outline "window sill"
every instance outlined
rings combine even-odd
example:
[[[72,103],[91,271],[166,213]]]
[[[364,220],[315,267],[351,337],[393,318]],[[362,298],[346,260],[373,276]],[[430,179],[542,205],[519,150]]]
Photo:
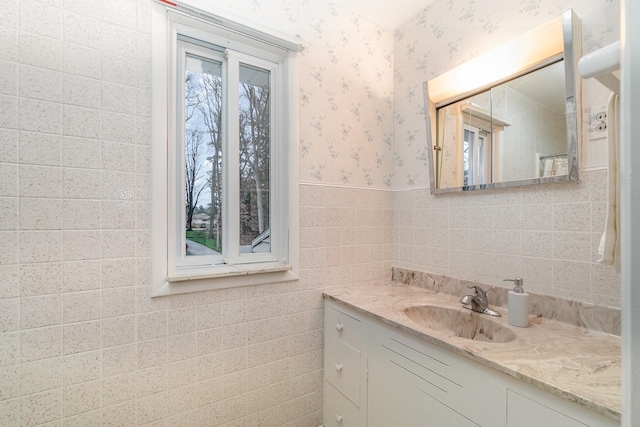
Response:
[[[292,270],[291,266],[286,265],[282,266],[267,266],[260,268],[256,268],[255,266],[243,267],[233,266],[235,267],[220,267],[218,271],[212,272],[210,268],[206,271],[186,271],[188,272],[174,274],[167,277],[167,282],[179,282],[203,279],[211,279],[241,276],[282,272]]]
[[[167,276],[163,284],[152,290],[152,297],[220,289],[243,286],[248,286],[297,280],[299,279],[292,266],[286,265],[265,266],[260,268],[254,265],[245,267],[222,267],[217,271],[208,270],[192,271]]]

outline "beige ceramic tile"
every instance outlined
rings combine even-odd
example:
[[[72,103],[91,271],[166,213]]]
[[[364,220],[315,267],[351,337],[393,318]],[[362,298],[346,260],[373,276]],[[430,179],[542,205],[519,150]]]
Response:
[[[118,346],[126,344],[134,343],[136,338],[136,327],[135,322],[136,318],[133,314],[128,316],[124,316],[108,318],[103,318],[101,322],[102,326],[102,347],[109,347]]]
[[[66,136],[62,138],[63,166],[74,168],[87,168],[96,169],[101,167],[101,144],[99,140],[83,138],[79,138]],[[69,76],[71,82],[79,76]]]
[[[2,113],[2,117],[0,119],[0,125],[4,128],[12,129],[16,129],[19,127],[18,116],[18,98],[12,96],[0,95],[0,113]]]
[[[88,17],[90,16],[66,12],[63,17],[63,39],[68,42],[82,45],[94,48],[101,48],[101,35],[100,28],[101,24],[99,20]]]
[[[135,284],[136,268],[136,260],[129,258],[122,259],[106,259],[102,261],[102,288],[114,288],[119,287],[132,286]]]
[[[56,358],[46,359],[21,364],[20,389],[22,395],[31,394],[62,387],[63,383],[63,359],[59,357]]]
[[[50,326],[61,325],[63,321],[63,298],[61,294],[52,294],[43,296],[29,297],[23,297],[20,301],[21,305],[20,314],[21,319],[20,323],[22,329],[29,329]]]
[[[69,105],[64,105],[62,111],[62,133],[64,136],[88,138],[101,138],[101,126],[102,122],[100,110],[73,106]]]
[[[139,398],[136,400],[137,422],[141,425],[162,419],[168,415],[167,398],[167,393],[166,391]]]
[[[20,136],[19,159],[22,164],[27,164],[49,166],[62,166],[62,148],[61,137],[57,135],[27,132],[20,132]],[[27,70],[36,74],[43,75],[43,78],[47,79],[47,84],[55,85],[59,85],[59,79],[51,78],[55,76],[47,75],[55,72],[46,73],[46,70],[28,67],[25,69],[21,68],[20,72]],[[24,76],[21,74],[21,82]]]
[[[60,134],[61,130],[61,115],[62,111],[61,104],[57,102],[51,102],[25,98],[20,98],[19,104],[18,121],[21,130],[56,134]],[[36,191],[32,187],[31,191]]]
[[[64,292],[72,292],[88,290],[99,289],[101,285],[100,276],[100,267],[101,265],[99,260],[93,260],[89,261],[86,260],[82,261],[78,261],[64,262],[62,267],[63,271]]]
[[[93,350],[100,348],[101,342],[101,325],[100,321],[89,321],[87,322],[64,325],[64,354],[66,355]]]
[[[102,372],[103,378],[129,372],[133,372],[137,369],[138,359],[138,347],[135,343],[121,346],[108,348],[103,349],[102,364]]]
[[[102,151],[102,168],[105,170],[111,170],[135,172],[136,168],[136,146],[132,144],[131,138],[129,138],[128,143],[114,142],[107,141],[103,142]]]
[[[122,288],[102,289],[102,309],[103,317],[113,317],[134,314],[135,310],[135,289],[132,287],[126,287]],[[163,326],[159,324],[158,327]]]
[[[160,312],[155,312],[139,314],[137,316],[136,326],[137,330],[137,341],[144,341],[151,340],[167,336],[167,312],[162,311]]]
[[[63,349],[63,343],[62,326],[55,326],[43,328],[20,331],[20,347],[21,361],[25,362],[54,357],[62,355]]]
[[[55,39],[60,39],[62,32],[62,9],[49,4],[41,5],[34,4],[33,0],[27,0],[21,5],[19,17],[19,22],[21,30]]]
[[[10,332],[6,333],[0,333],[0,366],[5,366],[12,365],[16,364],[20,362],[20,332]]]
[[[20,298],[8,298],[6,299],[0,299],[0,332],[6,332],[17,331],[20,327]]]
[[[98,409],[93,411],[83,413],[79,415],[67,417],[64,418],[63,427],[102,427],[101,415],[101,411]]]
[[[182,309],[169,310],[167,315],[168,335],[176,335],[194,332],[197,330],[197,308],[184,308]]]
[[[167,339],[164,338],[142,342],[137,344],[137,365],[138,369],[142,369],[167,363],[168,349]]]
[[[136,374],[137,376],[136,383],[137,381],[137,397],[141,397],[146,396],[164,391],[167,389],[167,376],[168,374],[167,365],[159,365],[154,367],[138,370]]]
[[[100,350],[86,352],[69,355],[63,357],[64,380],[64,385],[67,386],[100,379],[102,372],[102,354]]]
[[[210,353],[214,353],[222,350],[223,346],[223,335],[222,328],[216,328],[214,329],[210,329],[198,331],[197,336],[197,348],[198,356],[202,356]]]
[[[101,291],[97,290],[91,291],[64,293],[64,323],[73,323],[86,321],[100,319],[102,314],[102,304]]]
[[[174,362],[170,362],[168,365],[168,389],[172,389],[182,387],[192,383],[195,384],[198,380],[197,372],[198,364],[198,359],[194,357]],[[214,372],[212,375],[216,375]]]
[[[18,75],[17,70],[18,68],[16,63],[8,62],[3,62],[0,66],[0,72],[2,73],[2,77],[0,77],[0,93],[7,95],[17,95],[18,89]]]
[[[96,230],[101,228],[100,207],[101,205],[99,200],[87,200],[77,199],[69,200],[63,200],[62,209],[62,222],[64,230]]]
[[[20,399],[20,412],[21,426],[34,426],[58,419],[63,417],[63,400],[62,389],[58,389],[25,396]]]
[[[65,416],[71,416],[98,409],[100,408],[102,396],[101,382],[100,380],[96,380],[75,385],[64,387],[63,393],[64,409]]]
[[[101,171],[92,169],[69,168],[64,168],[63,177],[63,196],[67,199],[94,199],[99,196],[101,177]]]
[[[5,163],[18,163],[18,131],[10,129],[0,129],[0,162]]]
[[[114,427],[133,424],[135,422],[137,415],[136,402],[133,400],[116,405],[102,408],[102,427]]]
[[[20,197],[45,198],[58,198],[62,196],[62,169],[58,167],[46,166],[37,166],[25,165],[20,167],[19,171],[20,181]]]
[[[6,400],[19,397],[21,392],[20,388],[21,386],[20,375],[21,365],[11,365],[4,367],[0,367],[0,400]]]
[[[93,78],[100,73],[102,64],[100,50],[95,49],[71,43],[66,43],[62,43],[62,70],[66,73]]]
[[[186,359],[190,359],[196,357],[197,353],[197,334],[195,333],[191,333],[180,335],[171,335],[167,338],[168,348],[168,362],[170,363]]]
[[[135,400],[137,396],[137,373],[134,371],[113,376],[105,377],[102,380],[103,407],[107,407],[125,402],[129,402]]]
[[[0,298],[5,298],[20,297],[20,284],[19,279],[20,275],[19,266],[17,265],[0,265],[0,282],[4,283],[0,290]]]
[[[89,231],[64,231],[63,236],[64,261],[95,260],[101,258],[102,254],[101,247],[101,243],[103,239],[102,232],[95,230]]]

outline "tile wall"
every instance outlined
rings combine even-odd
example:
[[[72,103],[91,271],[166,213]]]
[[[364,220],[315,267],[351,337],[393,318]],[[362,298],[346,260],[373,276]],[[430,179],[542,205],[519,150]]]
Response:
[[[432,197],[427,189],[403,190],[395,193],[394,243],[394,265],[407,268],[441,274],[461,279],[507,287],[504,278],[524,277],[525,288],[532,292],[617,308],[620,304],[619,286],[620,278],[616,269],[597,263],[597,250],[605,218],[606,200],[606,171],[584,172],[581,182],[454,194]]]

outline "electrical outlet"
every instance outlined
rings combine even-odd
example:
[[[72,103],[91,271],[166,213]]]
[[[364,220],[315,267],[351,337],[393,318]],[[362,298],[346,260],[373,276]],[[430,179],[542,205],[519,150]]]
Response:
[[[591,124],[592,132],[597,133],[605,132],[607,129],[607,114],[606,110],[602,109],[592,116]]]

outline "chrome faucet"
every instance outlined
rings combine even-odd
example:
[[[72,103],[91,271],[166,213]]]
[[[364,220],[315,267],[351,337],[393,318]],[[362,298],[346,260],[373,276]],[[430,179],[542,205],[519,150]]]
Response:
[[[481,313],[487,314],[492,316],[501,317],[501,314],[494,310],[488,307],[488,301],[486,295],[486,291],[478,285],[472,285],[467,287],[470,289],[474,289],[474,295],[466,295],[462,297],[460,301],[464,307],[476,312]]]

